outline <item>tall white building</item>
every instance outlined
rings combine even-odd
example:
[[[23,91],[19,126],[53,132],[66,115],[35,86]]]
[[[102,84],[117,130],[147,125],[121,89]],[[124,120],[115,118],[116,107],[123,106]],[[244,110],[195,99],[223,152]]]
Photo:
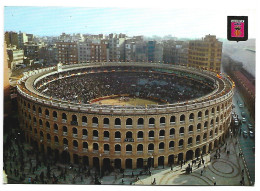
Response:
[[[93,42],[89,41],[85,41],[87,42],[79,42],[78,45],[78,59],[79,63],[84,63],[88,61],[90,61],[91,57],[91,43]]]

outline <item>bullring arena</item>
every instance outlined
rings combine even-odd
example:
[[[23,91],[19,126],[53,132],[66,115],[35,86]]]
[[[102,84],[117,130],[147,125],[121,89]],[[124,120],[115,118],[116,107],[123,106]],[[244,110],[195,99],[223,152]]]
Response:
[[[218,74],[212,71],[165,64],[145,63],[90,63],[73,65],[66,65],[41,69],[25,73],[24,77],[19,80],[17,87],[20,125],[27,141],[37,149],[58,160],[97,168],[101,166],[103,171],[113,168],[142,168],[146,166],[170,165],[175,164],[182,160],[189,160],[207,153],[222,143],[229,132],[229,127],[231,120],[232,101],[234,82],[227,76]]]

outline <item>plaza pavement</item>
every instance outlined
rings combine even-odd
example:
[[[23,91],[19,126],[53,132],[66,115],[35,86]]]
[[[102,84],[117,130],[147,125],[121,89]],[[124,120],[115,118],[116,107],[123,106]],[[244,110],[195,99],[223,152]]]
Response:
[[[134,170],[126,169],[123,177],[122,173],[117,172],[113,172],[102,177],[100,182],[104,185],[118,184],[121,185],[151,185],[152,181],[156,181],[156,185],[187,185],[212,186],[215,182],[217,186],[220,185],[239,186],[242,179],[242,169],[244,169],[244,181],[246,186],[251,185],[247,173],[245,166],[244,168],[243,158],[239,157],[239,146],[236,138],[229,138],[227,141],[227,150],[231,151],[229,155],[225,151],[225,145],[221,146],[220,159],[214,159],[215,150],[210,154],[203,157],[205,161],[205,168],[202,164],[200,168],[197,167],[198,161],[192,168],[192,173],[188,174],[185,173],[185,169],[191,161],[188,161],[182,168],[178,165],[174,166],[172,170],[168,166],[164,168],[161,166],[157,168],[151,169],[152,175],[143,175],[139,176],[139,181],[136,175],[143,169],[138,169]],[[66,173],[65,177],[59,177],[62,169],[65,170],[65,165],[57,163],[57,164],[51,166],[51,175],[55,174],[58,178],[58,184],[94,184],[94,170],[91,171],[92,176],[87,176],[86,172],[81,170],[80,173],[77,167],[70,168],[66,165]],[[14,173],[10,174],[10,163],[12,163],[12,169],[19,168],[19,163],[10,161],[6,162],[7,167],[6,172],[8,176],[8,183],[13,183],[28,184],[28,178],[30,177],[35,178],[36,174],[40,178],[40,173],[44,172],[45,177],[44,179],[46,184],[50,184],[53,182],[46,177],[47,168],[42,164],[33,174],[30,170],[29,165],[25,160],[25,180],[21,181],[19,176],[15,178]],[[32,160],[32,166],[36,166],[36,160]],[[134,177],[132,177],[132,172],[134,173]],[[37,183],[42,184],[39,180]],[[28,156],[24,157],[28,159]]]

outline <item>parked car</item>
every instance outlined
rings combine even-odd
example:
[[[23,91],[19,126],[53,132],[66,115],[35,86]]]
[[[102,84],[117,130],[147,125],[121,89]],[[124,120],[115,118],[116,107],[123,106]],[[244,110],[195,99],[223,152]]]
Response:
[[[239,107],[242,108],[245,106],[243,104],[239,104]]]
[[[247,131],[243,131],[243,135],[245,139],[246,137],[247,139],[248,135]]]
[[[245,112],[241,112],[242,117],[245,117]]]
[[[249,131],[249,136],[250,138],[254,138],[254,132],[253,131]]]
[[[239,124],[238,120],[235,120],[234,122],[235,126],[238,126]]]
[[[246,118],[244,116],[242,119],[243,124],[244,123],[246,122]]]
[[[249,130],[252,131],[253,129],[253,125],[249,123],[248,125],[247,125]]]

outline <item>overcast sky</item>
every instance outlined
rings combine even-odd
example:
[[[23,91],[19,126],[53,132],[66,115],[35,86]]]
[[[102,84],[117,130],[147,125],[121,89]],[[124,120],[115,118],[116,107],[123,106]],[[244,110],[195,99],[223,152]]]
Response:
[[[249,38],[256,38],[255,29],[255,11],[237,9],[231,10],[218,9],[220,10],[200,9],[190,9],[135,8],[103,8],[49,7],[20,7],[6,6],[4,9],[4,31],[20,31],[42,36],[49,35],[59,35],[63,32],[68,33],[84,33],[97,34],[101,33],[105,34],[114,33],[125,33],[130,36],[137,35],[143,35],[147,36],[158,35],[158,36],[171,35],[177,37],[200,38],[208,34],[213,34],[220,38],[226,38],[227,15],[245,15],[249,16]]]

